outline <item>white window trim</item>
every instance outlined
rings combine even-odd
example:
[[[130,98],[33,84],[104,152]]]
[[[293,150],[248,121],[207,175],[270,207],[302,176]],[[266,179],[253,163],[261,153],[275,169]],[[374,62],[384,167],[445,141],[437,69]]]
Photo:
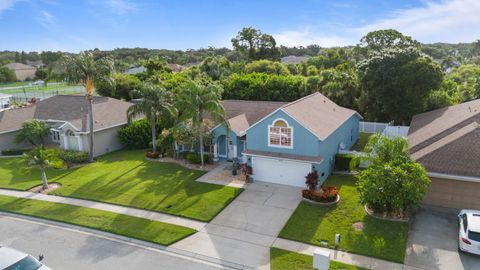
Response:
[[[268,125],[267,130],[268,134],[267,139],[268,147],[280,148],[289,149],[293,149],[294,143],[294,128],[284,119],[282,118],[278,118],[274,120],[273,119],[272,124]],[[271,144],[270,141],[271,136],[270,135],[270,128],[273,127],[278,127],[273,125],[278,121],[282,121],[286,123],[288,129],[289,127],[291,131],[291,144],[290,146],[286,146]]]

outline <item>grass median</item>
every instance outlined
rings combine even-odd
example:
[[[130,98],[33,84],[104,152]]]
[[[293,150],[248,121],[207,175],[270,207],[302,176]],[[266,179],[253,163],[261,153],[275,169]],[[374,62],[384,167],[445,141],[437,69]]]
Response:
[[[4,196],[0,195],[0,211],[24,215],[86,227],[150,242],[162,245],[170,245],[196,232],[194,229],[189,228],[131,216],[105,211],[71,205],[41,201],[29,199],[24,199],[8,196]]]
[[[271,270],[314,270],[313,265],[313,257],[306,255],[285,250],[276,248],[271,248]],[[367,270],[367,269],[334,261],[330,261],[330,266],[329,270]]]

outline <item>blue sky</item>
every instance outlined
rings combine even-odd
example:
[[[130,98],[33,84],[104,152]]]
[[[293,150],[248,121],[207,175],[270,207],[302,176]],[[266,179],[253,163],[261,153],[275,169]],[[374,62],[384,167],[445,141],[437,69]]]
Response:
[[[135,47],[181,49],[208,47],[230,47],[230,40],[243,26],[252,26],[260,29],[264,32],[274,35],[278,43],[289,46],[315,44],[325,47],[349,45],[355,44],[366,33],[372,30],[386,28],[395,28],[423,42],[470,42],[480,39],[480,0],[423,0],[371,1],[349,0],[344,1],[302,0],[195,0],[172,0],[168,1],[140,0],[0,0],[0,50],[17,50],[34,51],[49,50],[76,51],[95,48],[108,49],[123,47]]]

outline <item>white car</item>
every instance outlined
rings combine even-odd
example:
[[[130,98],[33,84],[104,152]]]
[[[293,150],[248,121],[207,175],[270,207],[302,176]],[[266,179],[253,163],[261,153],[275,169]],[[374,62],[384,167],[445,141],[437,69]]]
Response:
[[[480,255],[480,211],[474,210],[462,210],[458,216],[459,220],[459,250],[465,252]]]
[[[32,83],[31,84],[31,85],[36,86],[44,86],[45,84],[46,83],[42,80],[37,80],[39,81],[36,81]]]
[[[40,262],[44,258],[40,255],[38,260],[31,256],[27,254],[11,248],[0,246],[0,270],[52,270],[45,266]]]

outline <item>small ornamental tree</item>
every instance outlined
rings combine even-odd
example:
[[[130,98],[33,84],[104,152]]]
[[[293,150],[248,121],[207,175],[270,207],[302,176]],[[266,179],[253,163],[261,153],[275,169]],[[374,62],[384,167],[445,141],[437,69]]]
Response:
[[[16,136],[14,140],[17,144],[19,143],[28,142],[34,146],[43,145],[43,138],[51,133],[47,123],[41,121],[35,120],[31,120],[23,123],[22,128]]]
[[[368,151],[368,161],[372,162],[368,168],[362,171],[359,175],[357,185],[361,201],[363,203],[376,212],[403,215],[406,210],[419,205],[429,186],[430,182],[423,167],[412,159],[409,154],[406,140],[399,137],[392,139],[384,135],[375,135],[370,138],[366,148]]]
[[[319,176],[317,171],[313,171],[313,172],[308,173],[306,177],[306,182],[305,182],[309,190],[315,190],[317,187],[319,180]]]

